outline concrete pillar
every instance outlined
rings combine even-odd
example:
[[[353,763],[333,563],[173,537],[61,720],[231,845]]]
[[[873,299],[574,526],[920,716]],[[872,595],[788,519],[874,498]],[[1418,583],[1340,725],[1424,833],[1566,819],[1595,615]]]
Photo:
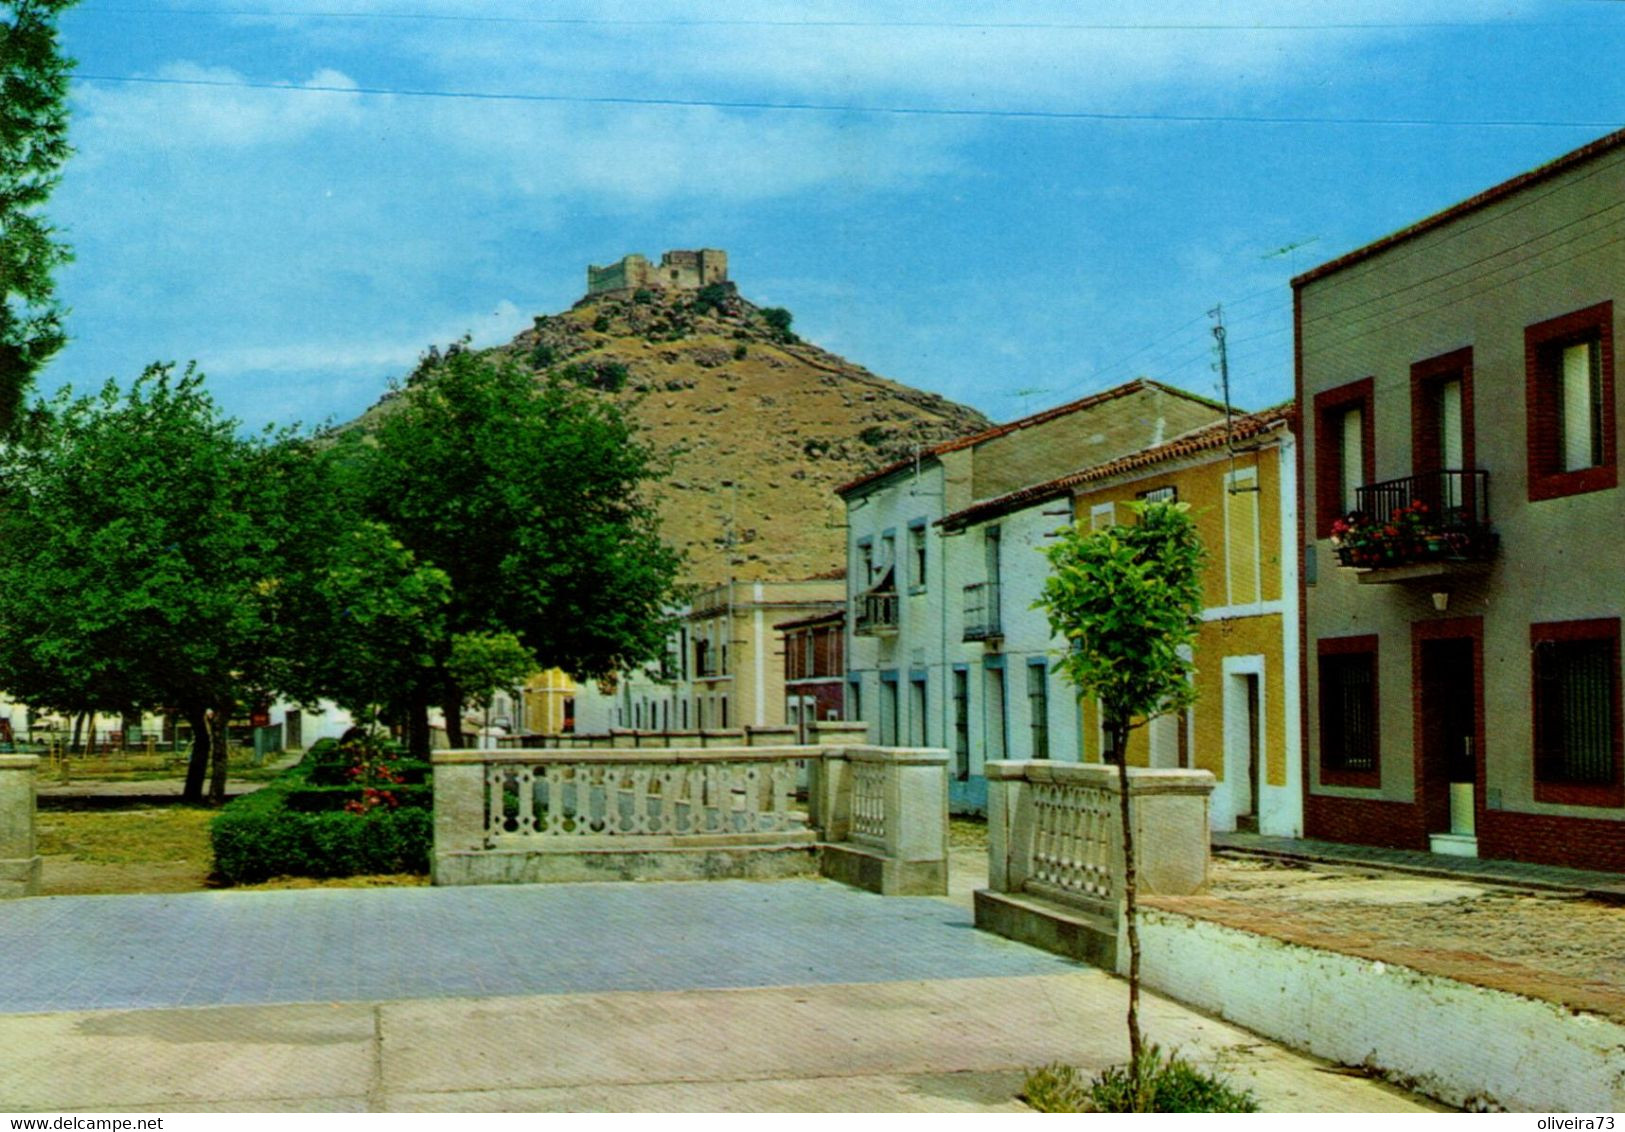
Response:
[[[432,756],[434,783],[432,879],[435,884],[461,883],[454,860],[455,854],[483,851],[485,842],[485,765],[483,760],[466,754],[437,753]]]
[[[831,747],[817,757],[808,759],[809,782],[808,799],[810,825],[819,832],[821,839],[827,842],[845,841],[850,834],[852,785],[850,764],[843,749]]]
[[[0,755],[0,899],[36,895],[39,890],[42,862],[37,850],[35,826],[35,781],[39,759],[31,755]]]
[[[867,723],[853,721],[816,721],[806,724],[811,745],[843,747],[856,744],[860,745],[866,743],[867,731]]]

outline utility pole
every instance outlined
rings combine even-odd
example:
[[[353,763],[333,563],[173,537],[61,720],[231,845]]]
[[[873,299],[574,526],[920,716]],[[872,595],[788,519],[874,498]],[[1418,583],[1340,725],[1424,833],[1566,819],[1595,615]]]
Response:
[[[1211,332],[1216,340],[1218,359],[1216,367],[1220,371],[1226,419],[1227,446],[1232,436],[1232,413],[1227,359],[1226,336],[1222,313],[1222,304],[1218,304],[1207,314],[1216,320]]]

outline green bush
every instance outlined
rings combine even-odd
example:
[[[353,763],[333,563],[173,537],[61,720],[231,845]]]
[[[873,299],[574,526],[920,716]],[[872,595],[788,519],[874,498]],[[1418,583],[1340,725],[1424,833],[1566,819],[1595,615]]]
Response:
[[[283,797],[286,810],[297,812],[334,812],[344,810],[348,803],[358,800],[360,793],[353,787],[341,786],[313,787],[286,790]],[[432,790],[426,785],[403,785],[389,788],[399,807],[432,808]]]
[[[1044,1112],[1198,1112],[1237,1113],[1258,1111],[1256,1099],[1250,1090],[1236,1088],[1223,1078],[1200,1070],[1174,1053],[1164,1055],[1158,1046],[1151,1045],[1142,1050],[1138,1075],[1126,1065],[1109,1067],[1085,1086],[1075,1068],[1056,1064],[1028,1073],[1022,1095],[1031,1107]]]
[[[252,883],[283,875],[325,878],[372,874],[427,873],[432,845],[432,782],[423,763],[397,759],[393,766],[419,782],[387,786],[397,805],[376,805],[362,813],[346,812],[345,805],[363,800],[363,790],[347,778],[356,754],[327,739],[308,750],[305,759],[256,792],[235,799],[213,819],[210,830],[216,876],[229,883]],[[323,785],[336,770],[342,782]]]
[[[761,308],[759,313],[762,319],[773,333],[775,337],[781,341],[790,342],[797,341],[796,336],[790,331],[794,316],[788,309],[780,307]]]

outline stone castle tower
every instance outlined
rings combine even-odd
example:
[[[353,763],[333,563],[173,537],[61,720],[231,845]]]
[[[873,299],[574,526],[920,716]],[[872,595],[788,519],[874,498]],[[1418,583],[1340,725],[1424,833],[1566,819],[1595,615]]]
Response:
[[[718,249],[674,250],[663,252],[658,265],[653,265],[641,254],[629,254],[617,262],[604,267],[589,265],[587,269],[587,296],[617,291],[641,289],[698,290],[708,285],[727,282],[727,253]]]

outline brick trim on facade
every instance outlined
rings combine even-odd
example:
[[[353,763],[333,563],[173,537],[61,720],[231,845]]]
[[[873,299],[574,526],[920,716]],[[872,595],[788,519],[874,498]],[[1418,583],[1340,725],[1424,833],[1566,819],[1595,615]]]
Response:
[[[1426,725],[1423,650],[1425,642],[1444,640],[1471,640],[1472,654],[1475,828],[1483,821],[1486,793],[1486,733],[1484,699],[1483,619],[1479,616],[1415,621],[1411,624],[1412,658],[1413,804],[1421,811],[1423,826],[1427,832],[1443,832],[1449,829],[1449,800],[1448,783],[1444,791],[1435,793],[1426,760]]]
[[[1308,795],[1305,813],[1305,836],[1322,840],[1403,849],[1429,851],[1430,842],[1420,808],[1410,803],[1312,793]]]
[[[1320,785],[1378,789],[1381,782],[1381,751],[1379,639],[1376,634],[1325,638],[1317,640],[1317,671],[1326,657],[1360,655],[1369,656],[1371,668],[1371,710],[1373,734],[1372,768],[1368,770],[1353,770],[1327,767],[1326,752],[1330,746],[1328,730],[1329,723],[1323,702],[1318,703],[1319,739],[1317,764]],[[1318,695],[1323,687],[1323,678],[1317,678],[1315,685]]]
[[[1533,502],[1611,488],[1618,484],[1614,391],[1613,319],[1612,302],[1608,301],[1526,327],[1525,336],[1528,472],[1528,499]],[[1596,337],[1599,344],[1602,461],[1597,465],[1568,472],[1560,469],[1559,393],[1551,361],[1554,351]]]
[[[1473,398],[1473,349],[1469,346],[1414,363],[1411,368],[1412,446],[1412,473],[1421,474],[1442,470],[1442,449],[1440,426],[1434,394],[1441,384],[1459,377],[1462,384],[1462,470],[1473,470],[1477,468]]]
[[[1345,514],[1343,494],[1340,490],[1342,450],[1340,427],[1335,424],[1343,413],[1353,408],[1361,408],[1362,460],[1362,486],[1375,481],[1374,396],[1374,378],[1369,377],[1320,392],[1314,396],[1316,538],[1330,538],[1332,524]]]
[[[1531,624],[1530,629],[1530,679],[1531,773],[1535,800],[1544,803],[1625,808],[1625,776],[1621,773],[1625,759],[1625,723],[1622,718],[1620,654],[1620,619],[1616,617]],[[1542,782],[1540,775],[1540,741],[1541,707],[1537,648],[1544,643],[1590,641],[1608,641],[1612,647],[1612,782],[1607,784],[1586,784]]]

